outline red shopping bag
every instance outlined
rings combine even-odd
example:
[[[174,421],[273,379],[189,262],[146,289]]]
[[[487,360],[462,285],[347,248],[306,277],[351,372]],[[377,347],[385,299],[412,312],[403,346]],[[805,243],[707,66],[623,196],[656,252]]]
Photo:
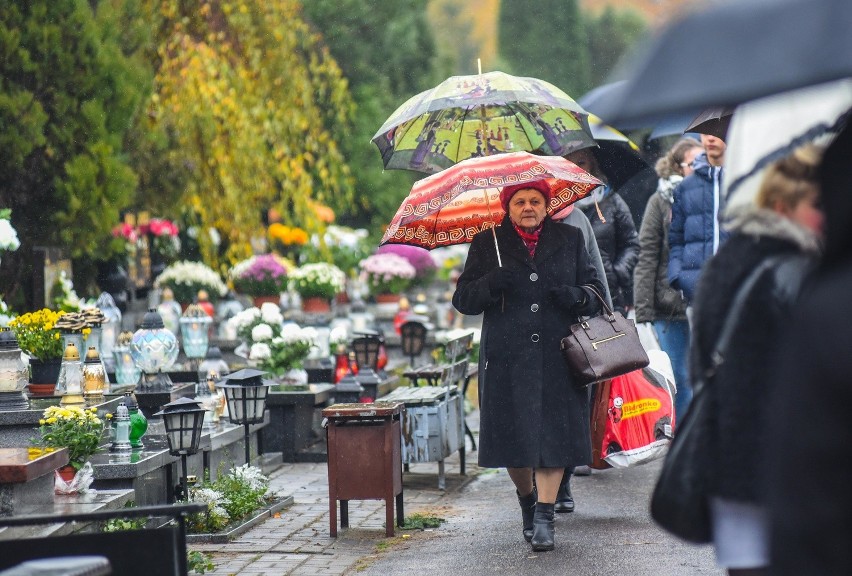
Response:
[[[599,383],[596,387],[592,412],[593,468],[601,469],[611,467],[623,468],[645,463],[664,455],[673,435],[674,418],[673,401],[673,389],[664,376],[650,368],[645,368]]]

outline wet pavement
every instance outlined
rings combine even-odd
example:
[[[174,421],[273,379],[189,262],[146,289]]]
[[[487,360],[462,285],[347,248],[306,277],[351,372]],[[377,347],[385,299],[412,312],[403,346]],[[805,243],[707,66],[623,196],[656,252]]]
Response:
[[[480,469],[476,465],[476,453],[467,452],[467,475],[460,476],[457,452],[446,460],[446,491],[437,489],[437,463],[413,464],[403,478],[405,517],[417,513],[445,520],[438,528],[423,530],[396,530],[395,537],[385,537],[385,502],[376,500],[349,501],[349,529],[340,529],[337,538],[330,538],[327,473],[326,463],[289,463],[271,474],[271,489],[294,498],[293,505],[227,544],[192,544],[188,548],[211,554],[216,569],[205,574],[216,576],[328,575],[459,574],[543,574],[661,576],[724,574],[714,563],[712,548],[684,544],[655,526],[648,515],[648,502],[661,461],[625,470],[594,471],[591,476],[574,478],[572,485],[578,509],[572,514],[557,514],[555,551],[535,554],[521,536],[519,511],[513,488],[505,470]],[[467,416],[469,424],[476,431],[476,413]]]

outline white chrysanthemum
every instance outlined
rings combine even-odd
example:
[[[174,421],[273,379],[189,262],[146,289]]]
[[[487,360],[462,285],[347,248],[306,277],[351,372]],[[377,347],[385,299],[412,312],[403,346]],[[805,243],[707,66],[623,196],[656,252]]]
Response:
[[[273,331],[271,327],[267,324],[260,323],[252,329],[251,336],[253,342],[261,342],[269,340],[273,337]]]
[[[0,250],[7,250],[12,251],[17,250],[20,244],[17,234],[11,223],[8,219],[0,219]]]
[[[251,490],[267,490],[269,485],[269,478],[265,476],[259,468],[246,464],[235,468],[228,474],[233,478],[239,481],[245,485]]]
[[[273,303],[267,302],[262,304],[260,311],[263,321],[270,324],[281,324],[283,321],[283,316],[279,307]]]
[[[249,359],[254,360],[264,360],[270,358],[271,354],[270,346],[267,343],[260,342],[252,344],[249,354]]]
[[[186,285],[199,284],[204,286],[211,292],[224,296],[227,291],[227,287],[218,274],[214,270],[200,262],[181,261],[170,265],[155,279],[154,286],[159,288],[171,282],[178,284]]]
[[[337,326],[330,330],[329,337],[329,342],[331,346],[347,345],[348,341],[348,329],[344,326]]]

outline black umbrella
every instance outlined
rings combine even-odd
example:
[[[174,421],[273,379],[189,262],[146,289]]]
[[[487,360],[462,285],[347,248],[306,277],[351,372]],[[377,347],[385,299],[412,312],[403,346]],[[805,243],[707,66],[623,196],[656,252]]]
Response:
[[[727,106],[714,106],[704,110],[695,117],[683,131],[684,133],[689,132],[711,135],[726,141],[727,134],[734,108]]]
[[[667,27],[624,64],[616,75],[626,80],[596,113],[615,125],[684,110],[719,105],[733,105],[763,96],[852,76],[852,35],[848,29],[852,18],[852,3],[848,0],[739,0],[688,15]]]

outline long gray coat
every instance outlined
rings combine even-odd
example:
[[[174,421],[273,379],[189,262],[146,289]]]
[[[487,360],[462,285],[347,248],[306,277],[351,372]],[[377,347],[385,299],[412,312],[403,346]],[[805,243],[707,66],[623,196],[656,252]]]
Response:
[[[479,373],[480,428],[479,465],[487,467],[570,467],[591,462],[588,391],[575,389],[559,347],[560,341],[578,319],[554,301],[549,294],[551,287],[591,285],[601,292],[602,284],[588,258],[582,233],[573,226],[556,224],[546,217],[533,261],[507,216],[496,230],[503,266],[523,271],[521,285],[495,294],[490,291],[487,274],[498,266],[491,229],[474,236],[463,272],[458,281],[452,302],[460,313],[472,315],[484,313],[481,339]],[[585,314],[597,311],[601,305],[590,293]]]

